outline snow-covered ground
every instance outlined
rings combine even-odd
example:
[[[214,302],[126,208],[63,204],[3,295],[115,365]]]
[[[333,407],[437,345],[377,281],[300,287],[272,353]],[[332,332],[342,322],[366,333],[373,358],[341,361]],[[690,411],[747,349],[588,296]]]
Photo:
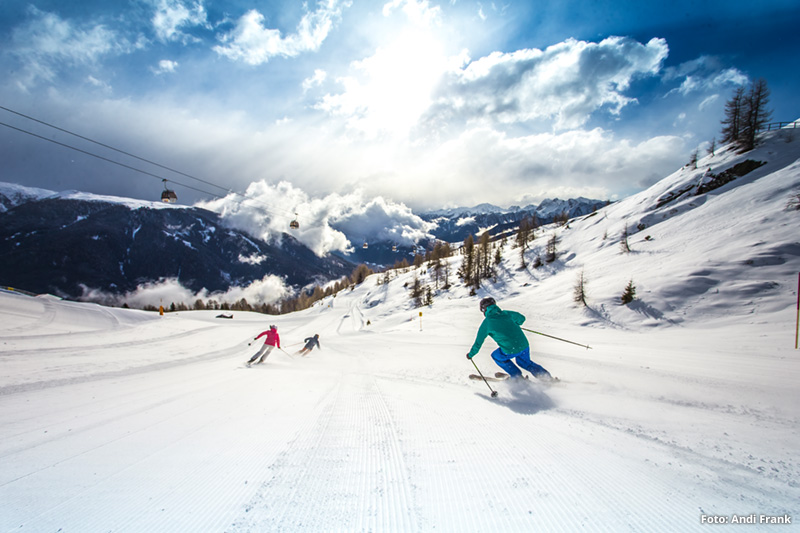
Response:
[[[379,285],[380,275],[302,312],[276,317],[236,312],[230,321],[208,311],[156,314],[0,292],[0,531],[219,531],[617,531],[797,530],[800,519],[800,351],[794,350],[800,247],[800,212],[786,208],[787,199],[800,190],[799,143],[775,139],[747,156],[769,164],[709,194],[682,198],[655,209],[659,197],[701,179],[707,164],[716,172],[742,159],[726,152],[675,173],[650,189],[564,227],[540,232],[527,256],[529,263],[543,249],[548,236],[557,231],[559,258],[539,269],[519,269],[518,250],[507,243],[496,282],[487,281],[475,297],[460,286],[439,294],[431,307],[412,309],[405,286],[416,275],[412,270]],[[481,319],[478,300],[492,294],[502,308],[523,312],[531,329],[592,346],[587,349],[531,333],[534,359],[564,381],[551,387],[531,381],[490,383],[500,394],[492,399],[485,383],[467,379],[475,369],[465,357]],[[263,365],[243,366],[258,346],[247,344],[271,323],[277,323],[286,352],[274,351]],[[587,279],[588,309],[571,301],[576,277],[582,269]],[[489,356],[495,344],[489,339],[474,361],[487,376],[498,370]],[[294,355],[305,337],[319,332],[322,348],[305,357]],[[632,278],[639,298],[627,307],[618,303],[625,286]],[[631,253],[621,252],[619,234],[628,225]],[[788,515],[792,524],[779,526],[758,522]],[[720,521],[757,521],[749,525],[710,525]]]

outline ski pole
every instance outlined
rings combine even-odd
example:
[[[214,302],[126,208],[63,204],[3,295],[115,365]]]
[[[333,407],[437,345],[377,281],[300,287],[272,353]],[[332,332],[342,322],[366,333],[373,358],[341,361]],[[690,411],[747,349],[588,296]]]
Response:
[[[554,339],[573,344],[583,347],[587,349],[591,349],[591,347],[587,345],[580,344],[575,342],[564,339],[550,335],[542,333],[532,330],[525,328],[521,328],[522,330],[537,334]]]
[[[497,391],[493,390],[486,379],[481,372],[472,358],[470,358],[470,360],[473,364],[474,365],[476,370],[481,377],[484,381],[491,392],[491,397],[495,397],[498,395]]]
[[[284,353],[292,359],[294,359],[294,357],[290,354],[284,350],[282,349],[284,348],[277,348]]]

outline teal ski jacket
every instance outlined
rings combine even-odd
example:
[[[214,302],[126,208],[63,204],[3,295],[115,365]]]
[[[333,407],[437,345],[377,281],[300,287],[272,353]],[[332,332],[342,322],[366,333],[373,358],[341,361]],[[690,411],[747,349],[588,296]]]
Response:
[[[528,340],[520,326],[525,320],[525,316],[518,312],[501,310],[497,305],[490,305],[486,310],[484,319],[478,331],[476,339],[468,354],[470,358],[474,357],[480,349],[487,336],[491,336],[505,354],[517,354],[529,346]]]

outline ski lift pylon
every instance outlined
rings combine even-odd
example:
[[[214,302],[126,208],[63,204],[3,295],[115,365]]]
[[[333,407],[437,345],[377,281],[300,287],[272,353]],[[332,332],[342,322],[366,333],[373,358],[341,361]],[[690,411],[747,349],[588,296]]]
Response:
[[[164,190],[161,194],[161,198],[162,202],[169,203],[174,203],[177,201],[177,197],[176,193],[172,190],[168,189],[167,184],[167,179],[162,179],[164,186]]]

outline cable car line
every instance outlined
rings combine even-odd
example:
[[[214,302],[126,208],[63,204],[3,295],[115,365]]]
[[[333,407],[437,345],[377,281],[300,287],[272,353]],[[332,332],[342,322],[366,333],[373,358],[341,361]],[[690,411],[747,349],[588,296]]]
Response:
[[[73,136],[111,150],[136,159],[180,175],[187,177],[206,184],[223,190],[229,193],[234,192],[227,188],[223,187],[189,174],[180,171],[114,147],[95,140],[30,116],[13,110],[4,106],[0,105],[0,109],[10,112],[19,116]]]
[[[57,141],[3,122],[0,122],[1,125],[17,131],[76,151],[107,162],[147,175],[163,180],[163,176],[158,175],[105,157],[73,146],[68,144]],[[179,182],[172,180],[168,180],[172,182],[192,190],[213,196],[217,198],[223,198],[216,194]]]
[[[261,204],[266,210],[276,213],[276,208],[263,202],[257,198],[250,197],[238,192],[156,162],[142,157],[68,130],[0,105],[0,109],[75,137],[160,168],[220,189],[228,194],[232,194],[243,198],[242,202],[246,200],[252,200]],[[162,176],[140,169],[76,147],[23,129],[0,121],[0,124],[9,128],[29,135],[96,158],[158,179],[165,180]],[[173,180],[168,180],[171,182],[191,190],[217,198],[223,200],[224,196],[201,189]],[[297,212],[290,225],[290,229],[299,229]],[[174,202],[177,198],[170,198],[170,203]],[[166,197],[162,193],[162,201]],[[171,196],[175,196],[173,190]]]

